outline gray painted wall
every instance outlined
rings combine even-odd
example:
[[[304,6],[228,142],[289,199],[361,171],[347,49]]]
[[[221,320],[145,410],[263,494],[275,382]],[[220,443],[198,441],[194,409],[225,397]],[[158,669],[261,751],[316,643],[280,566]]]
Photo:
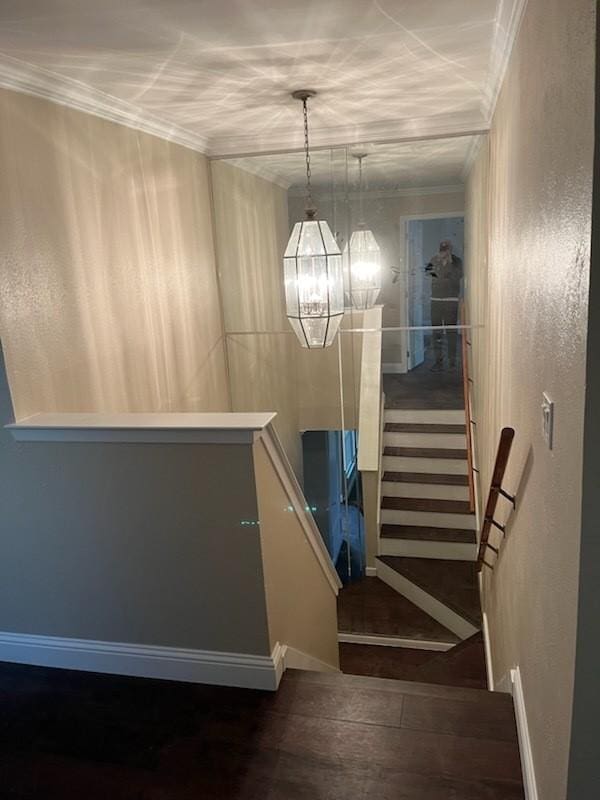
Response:
[[[3,426],[12,420],[12,408],[2,359],[0,371],[0,631],[269,655],[270,651],[258,526],[241,525],[242,520],[258,519],[251,446],[180,444],[16,443]]]

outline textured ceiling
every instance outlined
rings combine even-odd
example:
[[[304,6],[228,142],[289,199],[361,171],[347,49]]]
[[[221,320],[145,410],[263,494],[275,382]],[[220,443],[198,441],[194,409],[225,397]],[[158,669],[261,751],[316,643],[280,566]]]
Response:
[[[512,34],[514,11],[524,0],[189,0],[2,0],[0,7],[0,84],[43,95],[162,134],[214,153],[241,152],[298,146],[301,129],[300,105],[288,97],[291,89],[307,86],[320,91],[310,110],[315,142],[327,143],[396,138],[485,129],[501,72],[501,57]]]
[[[463,183],[466,166],[474,156],[480,137],[464,136],[451,138],[412,142],[390,143],[313,151],[311,158],[312,183],[321,190],[345,185],[347,173],[350,190],[358,187],[358,161],[352,156],[359,153],[366,154],[363,163],[363,186],[366,191],[399,191],[422,188],[458,186]],[[289,188],[302,191],[305,184],[305,163],[303,153],[294,153],[261,155],[245,158],[229,159],[230,163],[275,181]]]

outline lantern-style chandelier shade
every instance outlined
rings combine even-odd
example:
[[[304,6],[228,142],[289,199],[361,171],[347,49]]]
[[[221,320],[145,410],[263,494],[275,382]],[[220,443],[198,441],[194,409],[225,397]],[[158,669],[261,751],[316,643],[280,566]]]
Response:
[[[344,312],[342,256],[326,221],[309,219],[295,224],[284,257],[284,275],[287,317],[302,346],[309,348],[327,347],[333,342]]]
[[[374,235],[370,229],[366,228],[364,221],[363,198],[363,179],[362,164],[365,154],[359,154],[355,156],[359,163],[359,192],[360,216],[358,228],[353,231],[344,253],[347,264],[349,291],[354,307],[358,309],[367,309],[374,306],[381,289],[381,252]]]
[[[302,101],[304,113],[305,150],[307,173],[306,219],[294,225],[283,259],[286,308],[286,313],[291,326],[303,347],[308,348],[323,348],[332,345],[344,313],[344,282],[341,252],[326,220],[317,220],[311,192],[310,154],[308,140],[308,125],[307,100],[316,93],[311,90],[302,90],[293,93],[293,97]]]

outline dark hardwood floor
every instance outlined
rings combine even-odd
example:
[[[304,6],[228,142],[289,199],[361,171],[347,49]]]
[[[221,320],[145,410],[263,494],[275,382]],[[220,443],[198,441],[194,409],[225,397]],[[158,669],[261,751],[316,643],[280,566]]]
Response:
[[[460,362],[455,369],[448,369],[442,372],[431,372],[431,366],[433,362],[430,357],[425,363],[405,374],[393,374],[385,373],[383,377],[383,386],[386,399],[386,409],[464,409],[464,402],[463,381]]]
[[[389,556],[382,555],[377,558],[419,587],[478,627],[482,620],[478,581],[477,562],[467,561]]]
[[[413,458],[433,458],[459,460],[465,460],[467,457],[467,451],[463,449],[437,448],[413,447],[389,446],[385,446],[383,452],[384,456],[408,457]]]
[[[412,483],[434,485],[469,486],[468,475],[458,475],[435,473],[418,473],[391,471],[384,471],[383,482]]]
[[[444,653],[429,650],[348,644],[340,643],[340,666],[344,673],[407,681],[417,681],[427,683],[478,689],[485,689],[487,685],[484,645],[481,632]]]
[[[287,672],[277,693],[109,676],[0,664],[1,719],[0,794],[5,800],[320,800],[522,800],[523,793],[512,703],[508,696],[478,691],[331,674]]]
[[[417,541],[455,542],[464,543],[476,543],[476,535],[474,530],[454,528],[443,528],[432,526],[422,526],[398,525],[387,523],[381,524],[381,535],[382,539],[401,539]]]
[[[338,628],[339,632],[421,640],[425,639],[444,642],[455,643],[460,640],[457,636],[400,594],[376,577],[364,577],[343,587],[338,595]]]

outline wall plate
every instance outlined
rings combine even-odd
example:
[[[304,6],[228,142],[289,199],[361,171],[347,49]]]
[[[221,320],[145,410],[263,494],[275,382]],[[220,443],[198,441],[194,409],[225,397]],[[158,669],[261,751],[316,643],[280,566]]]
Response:
[[[546,393],[543,393],[542,398],[542,435],[547,444],[549,449],[553,449],[553,437],[554,415],[554,403]]]

